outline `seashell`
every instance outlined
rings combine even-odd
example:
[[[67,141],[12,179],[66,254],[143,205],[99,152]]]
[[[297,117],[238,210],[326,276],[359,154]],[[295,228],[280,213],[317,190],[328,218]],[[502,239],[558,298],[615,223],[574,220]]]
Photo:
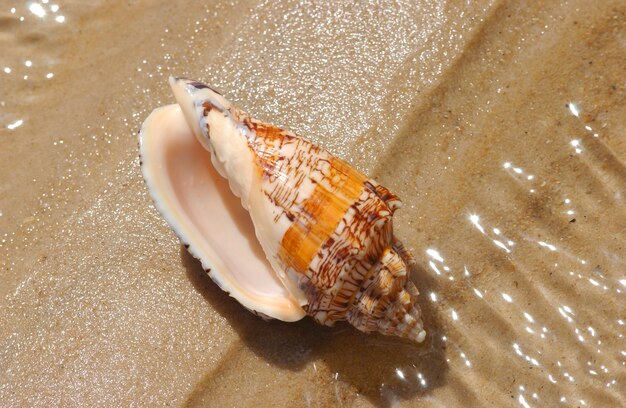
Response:
[[[407,267],[415,263],[412,256],[393,235],[392,216],[401,205],[399,198],[365,175],[320,147],[295,134],[252,118],[234,106],[218,92],[199,82],[182,78],[169,78],[178,104],[156,109],[145,121],[140,132],[140,156],[143,175],[156,206],[191,254],[199,260],[215,282],[248,309],[266,318],[295,321],[307,314],[320,324],[332,326],[339,321],[346,321],[361,331],[398,336],[421,342],[426,337],[417,300],[418,291],[408,276]]]

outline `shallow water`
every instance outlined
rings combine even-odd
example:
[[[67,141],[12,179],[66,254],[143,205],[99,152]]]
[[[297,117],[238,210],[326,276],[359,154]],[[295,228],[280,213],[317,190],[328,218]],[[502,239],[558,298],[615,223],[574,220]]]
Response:
[[[625,406],[626,248],[626,137],[625,50],[626,6],[623,2],[544,2],[522,6],[504,1],[419,3],[377,2],[323,4],[312,2],[209,2],[176,7],[165,1],[24,3],[10,0],[0,7],[0,162],[0,370],[1,405],[114,405],[267,406],[372,406]],[[368,173],[402,197],[405,207],[396,214],[395,231],[419,260],[415,278],[429,335],[425,345],[417,347],[393,339],[363,335],[348,327],[320,328],[307,320],[292,324],[261,321],[220,291],[185,252],[152,205],[139,173],[135,133],[151,109],[173,101],[165,79],[170,75],[183,75],[209,81],[253,115],[304,134]]]

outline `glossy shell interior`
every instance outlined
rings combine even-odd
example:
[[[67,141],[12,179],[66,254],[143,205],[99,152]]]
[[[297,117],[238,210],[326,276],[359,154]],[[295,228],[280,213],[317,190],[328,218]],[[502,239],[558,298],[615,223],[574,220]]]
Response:
[[[264,315],[286,321],[296,321],[304,316],[303,310],[284,287],[268,263],[258,242],[255,238],[254,229],[247,211],[242,207],[239,199],[231,193],[227,181],[220,176],[211,163],[211,153],[203,148],[189,127],[178,104],[155,109],[143,124],[140,134],[140,152],[142,173],[156,206],[191,254],[201,261],[203,267],[217,284],[247,308]]]

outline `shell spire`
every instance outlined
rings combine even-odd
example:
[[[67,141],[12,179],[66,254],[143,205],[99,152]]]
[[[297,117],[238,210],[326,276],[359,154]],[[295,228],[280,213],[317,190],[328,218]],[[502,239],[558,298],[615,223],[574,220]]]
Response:
[[[414,262],[410,254],[394,236],[392,218],[401,203],[398,197],[348,164],[320,147],[293,133],[254,119],[236,108],[219,93],[202,83],[184,78],[171,78],[170,83],[187,121],[200,143],[211,152],[212,163],[221,175],[227,178],[231,189],[250,213],[256,236],[269,262],[279,278],[309,316],[321,324],[331,326],[338,321],[347,321],[359,330],[403,337],[419,342],[424,341],[425,333],[417,300],[418,292],[407,270]]]

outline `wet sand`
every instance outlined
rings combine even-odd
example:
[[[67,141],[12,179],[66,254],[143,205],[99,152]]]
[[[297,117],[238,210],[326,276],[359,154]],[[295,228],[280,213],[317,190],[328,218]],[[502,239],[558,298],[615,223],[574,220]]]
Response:
[[[331,8],[318,4],[242,2],[233,5],[213,2],[176,7],[167,2],[65,2],[38,8],[11,1],[0,10],[0,174],[0,400],[3,406],[109,406],[114,405],[275,406],[626,406],[625,294],[626,290],[626,137],[625,49],[626,7],[622,1],[519,4],[504,2],[424,4],[338,4]],[[401,197],[406,205],[395,216],[395,231],[419,260],[415,276],[429,338],[419,348],[393,339],[362,334],[349,327],[320,328],[307,319],[297,323],[263,322],[220,291],[182,247],[153,206],[139,172],[136,131],[153,108],[173,101],[166,79],[170,74],[194,77],[213,84],[249,113],[307,136],[377,179]]]

